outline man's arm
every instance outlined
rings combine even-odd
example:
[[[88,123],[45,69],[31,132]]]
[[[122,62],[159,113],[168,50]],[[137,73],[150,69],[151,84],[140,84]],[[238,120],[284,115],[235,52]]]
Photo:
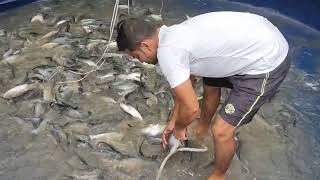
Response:
[[[173,115],[175,115],[175,129],[174,133],[177,139],[183,139],[185,135],[182,134],[189,124],[191,124],[192,120],[196,118],[199,112],[199,106],[196,93],[195,92],[193,88],[192,83],[190,79],[188,79],[188,80],[179,85],[173,89],[173,90],[175,94],[175,104],[177,104],[175,111]]]
[[[175,91],[173,91],[174,95],[174,107],[172,113],[172,115],[170,121],[174,121],[176,120],[178,116],[178,112],[180,105],[179,106],[179,101],[176,97],[175,95]],[[195,76],[191,75],[190,74],[190,78],[189,78],[192,84],[193,89],[195,86]]]
[[[179,112],[181,112],[181,102],[180,98],[177,97],[176,92],[173,88],[174,100],[174,106],[172,111],[172,115],[169,121],[167,126],[164,130],[162,134],[162,138],[163,146],[164,148],[166,146],[168,142],[167,141],[172,132],[175,128],[176,123],[177,119],[180,119]],[[186,134],[186,128],[182,128],[178,134],[182,134],[178,136],[177,137],[177,133],[174,135],[178,138],[179,136],[179,139],[184,139]],[[192,82],[192,78],[190,75],[190,80],[188,81]],[[180,88],[178,88],[178,93],[180,93]],[[195,118],[191,118],[191,122],[193,119]],[[191,88],[191,89],[193,92],[193,88]],[[188,118],[187,121],[190,121]],[[180,86],[183,85],[182,83]],[[179,97],[181,96],[180,94]],[[190,91],[190,89],[188,90]],[[185,109],[184,107],[183,109]]]

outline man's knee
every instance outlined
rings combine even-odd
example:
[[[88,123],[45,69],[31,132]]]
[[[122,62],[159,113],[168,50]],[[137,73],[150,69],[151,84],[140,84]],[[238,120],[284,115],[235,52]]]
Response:
[[[213,125],[211,129],[212,130],[212,134],[215,140],[218,141],[224,141],[229,140],[229,139],[234,137],[234,132],[235,134],[236,127],[230,124],[223,120],[223,118],[219,115],[217,115],[214,121]]]
[[[204,98],[204,103],[212,103],[212,101],[216,101],[220,100],[220,89],[222,88],[218,87],[207,86],[205,84],[204,89],[204,94],[203,92]]]

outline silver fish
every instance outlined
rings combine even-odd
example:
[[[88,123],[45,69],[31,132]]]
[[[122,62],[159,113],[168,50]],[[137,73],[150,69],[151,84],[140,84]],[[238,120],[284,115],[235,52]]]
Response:
[[[97,67],[97,64],[90,60],[80,60],[80,62],[84,63],[92,67]]]
[[[0,29],[0,36],[6,36],[6,33],[5,29]]]
[[[49,42],[51,43],[47,43],[40,46],[42,49],[51,49],[56,47],[60,45],[59,44],[55,42]]]
[[[44,113],[46,109],[45,106],[45,104],[41,102],[36,102],[34,106],[34,117],[36,118],[40,118]]]
[[[92,180],[107,179],[107,177],[104,177],[104,172],[102,170],[98,169],[93,169],[95,170],[74,170],[72,174],[70,175],[65,175],[66,179],[70,179],[71,177],[71,179],[84,180]],[[62,179],[64,179],[63,177]]]
[[[55,30],[53,31],[52,31],[46,34],[40,38],[40,40],[47,39],[48,39],[55,36],[60,32],[56,30]]]
[[[1,63],[5,63],[14,64],[17,62],[20,56],[18,55],[12,55],[5,57],[1,62]]]
[[[106,44],[107,42],[107,41],[102,39],[98,39],[96,40],[89,40],[89,42],[86,47],[86,48],[90,51],[94,49],[99,45],[102,44]]]
[[[121,10],[125,10],[129,9],[129,6],[127,5],[120,5],[117,7]]]
[[[101,99],[102,100],[107,103],[112,103],[113,104],[117,103],[113,98],[105,96],[102,96]]]
[[[139,72],[133,72],[135,73],[125,74],[121,74],[116,77],[123,80],[129,80],[140,81],[141,73]]]
[[[108,133],[104,133],[95,135],[91,135],[89,136],[90,140],[90,144],[94,146],[94,147],[98,145],[96,144],[103,142],[108,144],[115,140],[121,141],[121,140],[124,136],[123,134],[115,132],[110,132]]]
[[[55,109],[50,109],[48,113],[45,114],[43,120],[37,128],[31,131],[32,134],[38,134],[42,132],[47,128],[50,123],[51,122],[58,118],[60,116],[59,112],[54,110]]]
[[[146,98],[147,98],[147,104],[148,106],[152,106],[158,104],[158,100],[157,96],[150,92],[146,91],[142,91],[143,96]]]
[[[7,58],[8,57],[14,53],[12,49],[10,49],[3,54],[3,58]]]
[[[157,124],[150,124],[149,126],[144,128],[141,130],[142,134],[146,135],[144,136],[152,137],[156,137],[162,134],[163,131],[166,126],[165,125]]]
[[[115,89],[119,90],[118,94],[121,95],[125,95],[135,91],[139,86],[135,83],[131,81],[123,80],[119,81],[114,81],[116,82],[112,83],[112,87]]]
[[[122,109],[129,114],[138,119],[142,121],[143,119],[140,113],[133,107],[132,106],[121,103],[120,104],[121,109]]]
[[[152,14],[148,16],[150,18],[157,22],[159,22],[163,21],[161,14],[157,15],[159,14]]]
[[[107,48],[112,51],[118,50],[117,42],[111,42],[107,44]]]
[[[44,23],[44,18],[42,14],[39,14],[35,16],[31,19],[31,23],[37,22]]]
[[[97,77],[102,80],[108,79],[107,80],[111,79],[109,80],[114,80],[116,72],[112,71],[114,72],[110,72],[104,75]]]
[[[67,24],[68,22],[68,20],[60,20],[62,21],[58,21],[55,26],[58,27],[62,26],[63,24]]]
[[[3,97],[7,99],[11,99],[22,95],[31,90],[38,88],[38,84],[34,83],[35,84],[25,84],[19,85],[13,88],[12,88],[3,94]]]
[[[117,57],[123,58],[121,57],[125,56],[123,54],[115,53],[104,53],[106,54],[102,57],[104,58]]]

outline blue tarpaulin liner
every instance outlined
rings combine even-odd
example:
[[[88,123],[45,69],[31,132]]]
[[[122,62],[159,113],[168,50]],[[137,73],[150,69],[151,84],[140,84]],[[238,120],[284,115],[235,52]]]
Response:
[[[0,0],[0,12],[2,12],[9,9],[17,7],[23,5],[36,1],[37,0]]]
[[[320,28],[320,22],[317,15],[320,11],[320,0],[307,0],[303,1],[299,0],[229,0],[232,1],[241,2],[250,4],[255,6],[259,6],[273,9],[291,17],[300,21],[319,30]],[[23,5],[36,1],[37,0],[0,0],[0,12]],[[201,0],[205,2],[209,2],[211,0]],[[191,2],[195,0],[185,0]]]

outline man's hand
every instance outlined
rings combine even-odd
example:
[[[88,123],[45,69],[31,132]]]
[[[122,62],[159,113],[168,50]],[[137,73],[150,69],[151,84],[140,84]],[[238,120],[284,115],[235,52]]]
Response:
[[[168,144],[168,140],[175,127],[175,122],[174,120],[170,120],[167,125],[163,132],[162,137],[162,145],[164,149],[167,145]]]
[[[173,131],[173,135],[174,135],[176,139],[181,140],[187,140],[187,128],[178,128],[176,127]]]
[[[164,149],[168,144],[168,141],[171,134],[172,134],[172,132],[176,139],[181,140],[186,140],[187,138],[187,128],[181,128],[183,129],[176,128],[175,123],[175,121],[171,120],[170,120],[167,125],[163,132],[162,137],[162,143]]]

